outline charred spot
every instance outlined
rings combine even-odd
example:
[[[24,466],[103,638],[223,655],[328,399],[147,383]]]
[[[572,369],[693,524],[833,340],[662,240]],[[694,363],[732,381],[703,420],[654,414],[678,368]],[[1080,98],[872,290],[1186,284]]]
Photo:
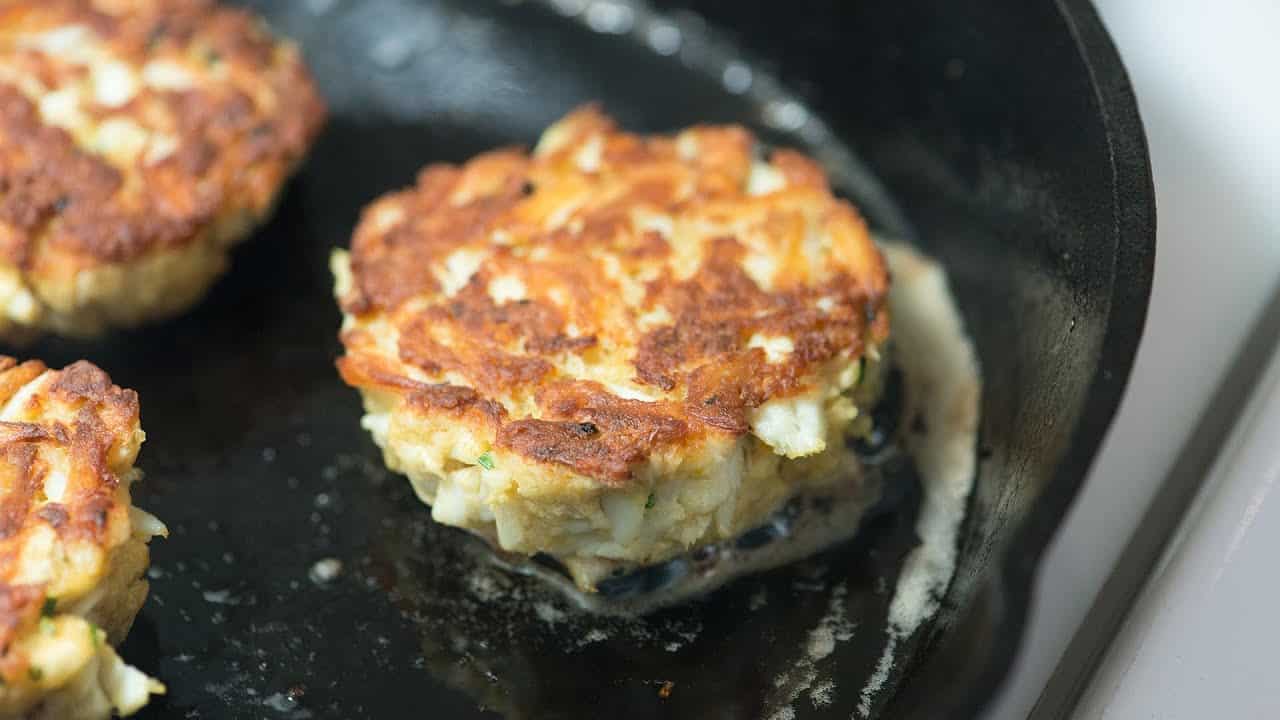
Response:
[[[535,193],[536,189],[535,185],[531,181],[527,180],[522,183],[520,190],[521,195],[527,197],[531,196]]]
[[[47,523],[56,530],[60,529],[66,525],[69,519],[69,515],[65,507],[61,503],[51,503],[46,504],[36,511],[36,515]]]
[[[552,384],[540,390],[537,399],[545,417],[577,418],[590,417],[589,422],[524,419],[500,425],[495,444],[533,459],[567,466],[584,475],[612,484],[627,481],[631,476],[631,467],[645,458],[656,448],[679,441],[689,435],[690,427],[685,421],[672,415],[674,408],[614,396],[598,383],[578,381]]]
[[[710,395],[703,400],[703,404],[707,406],[712,406],[716,405],[719,399],[718,396],[713,394],[714,395]]]
[[[565,351],[576,352],[595,346],[598,341],[596,335],[591,335],[576,337],[570,337],[561,333],[547,337],[533,337],[528,341],[527,346],[530,351],[538,353],[556,353]]]
[[[64,368],[50,388],[51,393],[62,395],[72,399],[95,399],[104,397],[112,387],[110,379],[105,372],[88,362],[80,360]]]
[[[71,200],[69,196],[65,195],[60,195],[53,203],[51,207],[54,213],[61,213],[69,207]]]

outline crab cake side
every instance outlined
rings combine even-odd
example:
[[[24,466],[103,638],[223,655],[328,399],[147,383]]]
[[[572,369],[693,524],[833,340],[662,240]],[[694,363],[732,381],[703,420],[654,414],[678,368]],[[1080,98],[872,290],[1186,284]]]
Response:
[[[671,558],[697,545],[729,538],[757,524],[801,491],[858,482],[859,466],[844,442],[876,384],[863,381],[889,333],[886,266],[855,209],[832,195],[822,169],[799,153],[781,150],[761,159],[753,136],[739,127],[694,127],[671,137],[645,137],[622,132],[598,110],[579,110],[547,130],[532,155],[512,148],[484,154],[459,167],[434,164],[422,171],[415,188],[385,196],[366,208],[349,252],[336,252],[332,264],[343,314],[341,375],[364,396],[368,427],[391,468],[407,474],[437,521],[470,529],[513,554],[552,554],[588,591],[605,574]]]
[[[197,301],[227,266],[229,248],[267,217],[281,188],[319,131],[326,111],[295,46],[275,40],[253,15],[204,0],[8,0],[0,3],[0,336],[17,340],[47,331],[80,337],[175,314]]]
[[[19,362],[0,356],[0,681],[0,716],[46,720],[93,720],[132,713],[147,703],[149,694],[163,692],[163,685],[124,663],[111,647],[123,639],[147,594],[148,539],[167,533],[160,521],[131,505],[129,485],[140,474],[132,467],[144,437],[140,426],[137,394],[113,385],[105,372],[84,361],[53,371],[37,361]]]

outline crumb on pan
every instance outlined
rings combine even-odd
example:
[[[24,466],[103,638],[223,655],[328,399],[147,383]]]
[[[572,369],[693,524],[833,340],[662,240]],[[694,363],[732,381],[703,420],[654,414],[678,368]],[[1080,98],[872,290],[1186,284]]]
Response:
[[[731,537],[761,521],[799,491],[855,477],[858,469],[843,440],[865,406],[863,370],[874,367],[889,330],[886,266],[855,209],[832,195],[822,169],[801,154],[783,149],[761,158],[754,138],[741,127],[694,126],[671,137],[627,134],[596,109],[585,107],[548,129],[532,153],[510,148],[486,153],[461,166],[431,165],[420,173],[416,187],[382,197],[366,208],[349,251],[334,253],[336,291],[343,313],[341,376],[364,394],[367,427],[393,469],[406,473],[438,521],[471,529],[512,553],[546,552],[560,559],[585,589],[614,570],[667,559],[695,545]]]
[[[201,0],[12,0],[0,4],[0,336],[18,340],[45,331],[84,336],[174,314],[195,302],[226,267],[228,249],[268,215],[279,190],[319,131],[325,108],[295,46],[275,40],[251,14]]]
[[[37,361],[22,362],[0,355],[0,716],[39,720],[93,720],[136,711],[164,686],[123,662],[112,648],[125,636],[147,593],[148,539],[167,532],[158,519],[131,505],[129,485],[140,474],[132,467],[143,439],[136,393],[114,386],[104,371],[84,361],[53,371]]]

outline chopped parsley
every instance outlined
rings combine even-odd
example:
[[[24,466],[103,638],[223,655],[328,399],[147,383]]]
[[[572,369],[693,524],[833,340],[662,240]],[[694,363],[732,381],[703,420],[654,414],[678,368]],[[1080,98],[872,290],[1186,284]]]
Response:
[[[55,612],[57,603],[57,598],[51,596],[46,598],[42,606],[41,612],[41,616],[45,618],[53,616]]]
[[[31,666],[28,670],[28,674],[31,680],[37,682],[43,679],[44,675],[43,669],[37,666]]]
[[[168,30],[167,25],[163,20],[152,28],[147,38],[147,50],[153,50],[158,47],[160,43],[164,40]]]
[[[645,504],[645,508],[649,509],[655,506],[656,500],[655,494],[651,492],[648,496]]]
[[[97,628],[92,623],[89,627],[89,631],[92,645],[96,649],[101,647],[101,637]]]
[[[488,470],[494,469],[496,465],[490,453],[489,452],[485,452],[478,457],[476,461],[479,465]]]

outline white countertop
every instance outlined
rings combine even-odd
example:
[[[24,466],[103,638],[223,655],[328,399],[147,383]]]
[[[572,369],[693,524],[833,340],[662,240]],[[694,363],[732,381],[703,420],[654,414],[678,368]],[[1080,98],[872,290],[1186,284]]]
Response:
[[[1271,301],[1280,272],[1280,85],[1275,77],[1280,65],[1280,3],[1273,0],[1224,0],[1215,4],[1188,0],[1095,0],[1129,68],[1145,123],[1155,175],[1159,223],[1155,282],[1147,329],[1121,411],[1086,484],[1044,560],[1022,653],[1003,691],[988,713],[990,720],[1013,720],[1027,717],[1115,563],[1262,308]],[[1132,696],[1124,717],[1155,717],[1158,700],[1145,707],[1140,696]],[[1265,632],[1274,637],[1280,623]]]
[[[1150,716],[1164,720],[1197,720],[1210,717],[1271,718],[1280,714],[1280,685],[1274,678],[1276,611],[1280,590],[1275,571],[1276,548],[1280,546],[1280,493],[1274,492],[1280,480],[1280,355],[1275,355],[1223,452],[1159,566],[1121,629],[1078,705],[1076,717],[1122,720]]]

